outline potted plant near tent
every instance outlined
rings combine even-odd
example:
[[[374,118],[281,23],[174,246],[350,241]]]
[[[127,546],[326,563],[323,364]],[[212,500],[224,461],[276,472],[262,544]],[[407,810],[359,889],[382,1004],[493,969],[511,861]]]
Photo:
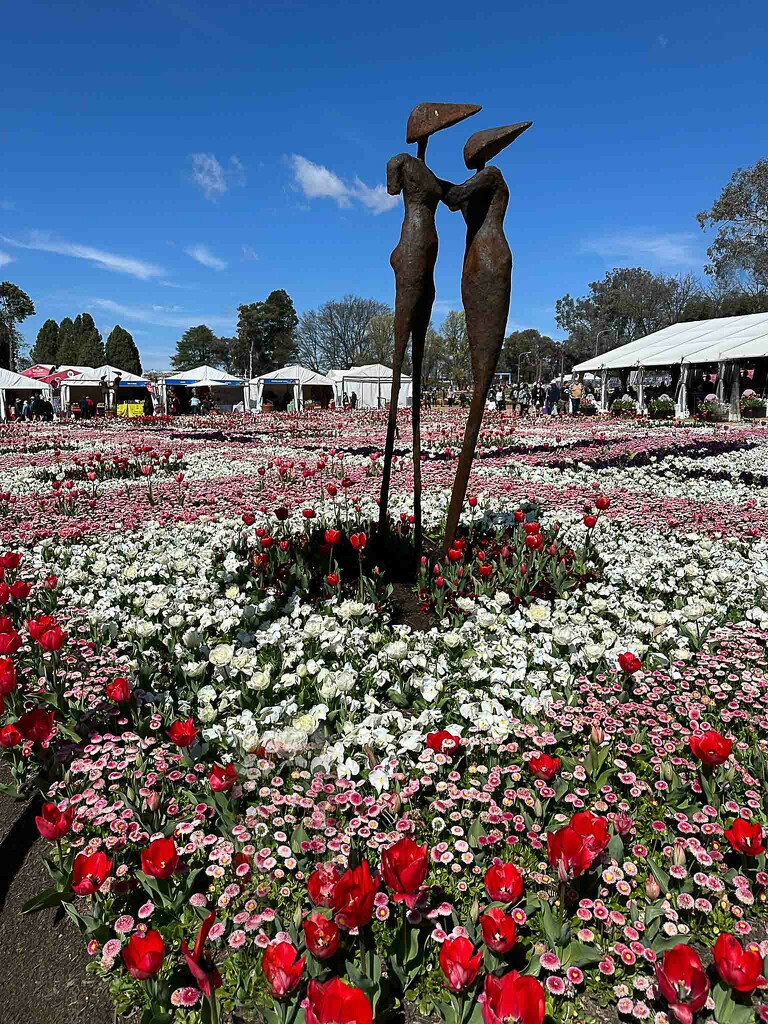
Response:
[[[741,413],[744,418],[761,418],[766,416],[766,399],[759,397],[755,391],[750,389],[743,392],[740,401],[740,407]]]
[[[663,394],[651,400],[649,404],[649,418],[655,420],[668,420],[673,418],[675,414],[675,403],[669,395]]]

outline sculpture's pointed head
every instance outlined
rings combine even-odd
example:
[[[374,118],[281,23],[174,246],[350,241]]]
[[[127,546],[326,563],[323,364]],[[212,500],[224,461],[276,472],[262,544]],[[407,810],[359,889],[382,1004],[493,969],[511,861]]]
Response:
[[[480,111],[483,107],[472,104],[435,103],[420,103],[412,110],[407,123],[407,134],[406,138],[408,143],[415,143],[426,140],[429,136],[438,131],[456,124]]]
[[[529,121],[511,125],[479,131],[470,136],[464,147],[464,160],[468,169],[475,169],[482,168],[490,160],[509,145],[531,126],[533,122]]]

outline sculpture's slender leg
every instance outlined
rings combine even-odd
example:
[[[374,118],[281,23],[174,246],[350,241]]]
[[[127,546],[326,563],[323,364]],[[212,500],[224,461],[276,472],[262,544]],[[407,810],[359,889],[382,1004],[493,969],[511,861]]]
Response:
[[[413,468],[414,530],[414,544],[417,554],[421,552],[423,538],[422,505],[421,451],[420,428],[422,369],[426,334],[428,330],[434,296],[425,304],[426,308],[414,316],[412,342],[412,372],[413,388],[412,392]]]
[[[379,534],[388,529],[388,503],[397,419],[397,413],[402,373],[402,367],[410,332],[410,311],[396,308],[394,330],[394,345],[392,386],[384,454],[379,506]]]
[[[473,462],[475,450],[484,413],[487,393],[492,378],[492,374],[484,374],[482,380],[476,380],[472,397],[461,450],[447,515],[444,543],[444,550],[448,551],[454,541],[466,493]]]

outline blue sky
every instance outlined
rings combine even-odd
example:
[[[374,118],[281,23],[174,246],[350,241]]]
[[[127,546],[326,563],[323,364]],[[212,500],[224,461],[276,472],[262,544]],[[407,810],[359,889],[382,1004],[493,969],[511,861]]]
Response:
[[[612,266],[637,264],[672,272],[702,269],[707,241],[694,215],[712,202],[735,168],[765,157],[765,97],[768,93],[768,7],[757,2],[608,4],[427,2],[395,5],[352,2],[148,0],[108,4],[98,0],[31,1],[5,6],[0,134],[0,277],[16,282],[32,296],[39,314],[23,330],[30,342],[43,320],[90,310],[105,336],[116,321],[133,332],[147,368],[164,368],[184,327],[205,321],[221,335],[234,332],[237,304],[262,299],[273,288],[286,287],[300,312],[350,291],[392,302],[393,281],[387,257],[399,234],[400,208],[382,193],[387,158],[405,148],[405,123],[412,105],[423,100],[482,103],[481,114],[431,139],[428,160],[439,175],[457,181],[467,176],[460,153],[470,131],[531,118],[535,126],[496,159],[511,187],[507,232],[516,259],[510,325],[554,332],[553,302],[566,291],[577,295]],[[441,209],[436,319],[458,304],[464,229],[460,217]]]

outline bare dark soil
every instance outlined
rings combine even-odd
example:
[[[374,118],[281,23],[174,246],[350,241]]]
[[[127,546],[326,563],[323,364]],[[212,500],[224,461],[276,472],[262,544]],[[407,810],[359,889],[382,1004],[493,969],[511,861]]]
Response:
[[[85,971],[89,959],[82,937],[70,920],[53,910],[22,916],[22,908],[29,899],[50,886],[50,879],[41,860],[43,842],[38,836],[34,819],[38,807],[32,802],[16,802],[10,797],[0,794],[0,1021],[4,1024],[113,1024],[113,1011],[106,985]]]

